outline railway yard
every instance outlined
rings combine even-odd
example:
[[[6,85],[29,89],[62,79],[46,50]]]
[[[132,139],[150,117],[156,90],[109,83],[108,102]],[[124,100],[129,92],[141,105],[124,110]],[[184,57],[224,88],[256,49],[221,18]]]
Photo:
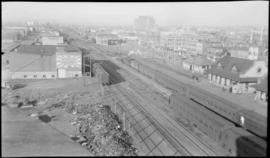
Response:
[[[201,156],[266,156],[267,152],[266,139],[267,139],[266,110],[258,107],[256,112],[251,111],[251,103],[241,107],[235,102],[228,101],[212,93],[205,91],[203,81],[198,82],[190,79],[188,74],[181,73],[152,60],[127,56],[107,47],[91,44],[81,40],[74,40],[73,45],[81,49],[84,54],[90,54],[90,61],[92,77],[86,76],[69,80],[56,80],[48,82],[47,80],[34,81],[14,81],[14,85],[21,85],[13,96],[17,97],[16,103],[27,98],[26,95],[32,95],[28,103],[38,98],[38,104],[28,110],[21,110],[28,116],[39,118],[45,114],[56,118],[49,122],[49,126],[66,135],[89,151],[89,155],[104,156]],[[240,124],[239,120],[243,115],[246,119],[246,124]],[[10,102],[7,97],[1,102]],[[29,154],[25,156],[38,156]],[[244,107],[250,107],[246,111]],[[88,79],[89,85],[85,84]],[[7,138],[6,142],[11,141]],[[6,92],[5,96],[10,93]]]
[[[98,58],[104,58],[101,63],[104,69],[109,75],[110,83],[104,85],[104,101],[112,104],[115,109],[120,109],[120,112],[116,110],[115,112],[119,112],[120,118],[128,122],[126,126],[138,141],[139,145],[138,149],[144,151],[144,155],[206,155],[210,156],[225,155],[235,156],[248,154],[259,155],[266,155],[266,150],[265,133],[260,133],[257,127],[249,125],[247,131],[243,128],[237,127],[237,120],[224,116],[219,112],[201,104],[200,100],[190,101],[178,94],[186,94],[178,90],[175,92],[173,88],[163,83],[158,81],[154,83],[155,78],[151,75],[152,71],[138,70],[138,65],[127,64],[124,57],[118,54],[115,56],[114,51],[102,46],[82,44],[79,46],[90,50],[93,59]],[[195,113],[185,106],[191,103],[195,110],[200,111]],[[157,137],[159,136],[160,142],[157,142],[154,137],[153,134]],[[259,130],[266,130],[264,122],[260,122],[264,129]],[[231,134],[231,131],[237,131],[238,135]],[[176,104],[171,103],[175,98],[177,98]],[[148,132],[149,126],[154,132]],[[168,75],[175,72],[168,71]],[[182,79],[181,76],[176,79]],[[207,121],[204,115],[208,117]],[[167,148],[171,150],[163,150]],[[162,144],[163,147],[158,147]],[[148,66],[153,68],[155,66]]]

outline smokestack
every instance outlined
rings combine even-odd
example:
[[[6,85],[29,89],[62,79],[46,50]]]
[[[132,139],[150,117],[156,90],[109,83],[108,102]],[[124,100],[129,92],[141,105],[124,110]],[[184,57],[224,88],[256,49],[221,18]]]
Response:
[[[264,27],[262,25],[261,29],[260,40],[261,43],[263,39],[263,33]]]
[[[251,30],[250,39],[250,43],[254,42],[253,41],[253,30]]]

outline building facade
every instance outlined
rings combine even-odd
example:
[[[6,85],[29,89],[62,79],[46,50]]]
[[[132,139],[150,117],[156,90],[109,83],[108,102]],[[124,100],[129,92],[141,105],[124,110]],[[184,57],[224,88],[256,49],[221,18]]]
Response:
[[[190,58],[188,59],[183,61],[182,64],[183,62],[183,67],[184,69],[189,71],[193,73],[204,74],[206,73],[204,72],[212,67],[210,66],[214,63],[213,62],[206,58],[201,56],[199,56],[197,57]]]
[[[268,99],[268,75],[266,75],[266,77],[261,80],[259,80],[259,83],[255,85],[251,86],[254,88],[255,88],[255,98],[253,99],[261,101],[265,103],[267,103]]]
[[[77,77],[81,76],[82,72],[82,68],[81,61],[82,56],[81,52],[77,49],[73,48],[69,48],[69,46],[58,47],[51,45],[21,45],[12,52],[7,53],[2,56],[2,71],[5,72],[5,80],[14,79],[47,79],[73,77]]]
[[[42,45],[63,45],[64,41],[63,42],[63,37],[61,36],[43,36],[42,38],[41,36],[41,41]]]
[[[180,50],[189,54],[196,55],[203,54],[204,46],[204,44],[198,41],[197,38],[196,34],[190,33],[181,33],[173,32],[169,33],[161,33],[160,40],[160,44],[163,48],[164,47],[174,50]]]
[[[232,57],[227,55],[218,61],[211,69],[207,70],[208,78],[210,82],[214,84],[229,90],[230,92],[235,93],[249,93],[253,92],[252,88],[250,88],[250,86],[256,84],[259,78],[263,77],[267,72],[268,70],[266,65],[264,61],[256,61],[238,58]]]
[[[95,38],[96,42],[96,44],[107,46],[120,40],[117,35],[113,34],[97,34]]]

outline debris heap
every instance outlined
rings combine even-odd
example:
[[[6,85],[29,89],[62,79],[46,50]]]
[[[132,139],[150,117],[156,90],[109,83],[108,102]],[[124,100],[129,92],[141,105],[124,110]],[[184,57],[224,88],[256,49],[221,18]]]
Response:
[[[135,156],[137,155],[135,147],[133,147],[132,142],[132,137],[129,136],[127,132],[123,130],[122,125],[117,115],[112,112],[109,106],[104,106],[99,104],[93,105],[82,104],[77,106],[77,112],[76,110],[78,116],[76,120],[80,137],[85,138],[85,141],[81,143],[88,148],[91,153],[97,156]]]

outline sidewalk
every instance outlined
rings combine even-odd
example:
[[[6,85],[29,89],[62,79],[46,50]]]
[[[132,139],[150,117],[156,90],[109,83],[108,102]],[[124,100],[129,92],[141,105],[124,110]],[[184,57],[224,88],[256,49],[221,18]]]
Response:
[[[17,109],[13,109],[2,106],[2,152],[2,157],[10,157],[43,156],[91,156],[90,152],[89,152],[78,144],[74,142],[67,136],[54,129],[48,124],[44,123],[37,119],[24,115]]]

